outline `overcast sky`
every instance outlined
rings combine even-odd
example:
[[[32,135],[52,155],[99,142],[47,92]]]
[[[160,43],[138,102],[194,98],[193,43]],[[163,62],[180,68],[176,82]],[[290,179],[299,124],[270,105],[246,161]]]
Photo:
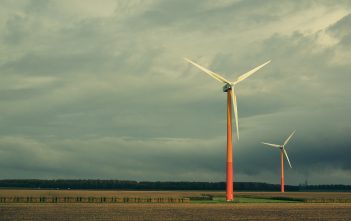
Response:
[[[272,58],[271,63],[237,86],[240,132],[240,141],[234,143],[235,181],[280,182],[279,151],[262,145],[260,141],[281,144],[295,128],[297,133],[286,146],[293,168],[286,167],[286,184],[301,184],[307,179],[310,184],[331,183],[351,184],[351,98],[351,1],[261,0],[144,0],[26,0],[20,1],[0,0],[0,179],[17,178],[84,178],[177,181],[224,181],[226,161],[226,95],[222,90],[222,85],[186,62],[182,58],[187,57],[231,80]]]

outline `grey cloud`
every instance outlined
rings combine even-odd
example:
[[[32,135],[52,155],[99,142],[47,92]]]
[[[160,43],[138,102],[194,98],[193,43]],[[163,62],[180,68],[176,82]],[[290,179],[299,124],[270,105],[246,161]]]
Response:
[[[33,1],[22,5],[4,4],[7,11],[5,22],[1,23],[1,40],[0,83],[0,121],[2,170],[0,175],[7,178],[106,178],[148,180],[186,180],[221,181],[225,179],[225,112],[226,98],[219,84],[181,59],[186,56],[232,79],[271,58],[272,63],[237,86],[241,140],[235,144],[234,160],[237,181],[254,181],[277,182],[277,153],[261,145],[261,141],[281,142],[294,129],[298,130],[288,149],[294,168],[287,171],[287,182],[297,184],[307,178],[316,183],[327,183],[322,174],[335,172],[335,182],[350,183],[345,177],[350,173],[350,164],[346,158],[350,141],[348,136],[351,104],[348,100],[350,66],[346,59],[350,56],[346,44],[350,38],[348,28],[349,14],[330,26],[311,32],[289,23],[300,24],[296,18],[313,9],[350,10],[350,6],[346,1],[336,5],[328,1],[299,2],[283,1],[235,1],[222,5],[207,1],[192,2],[174,1],[131,2],[117,5],[115,12],[107,16],[83,15],[65,11],[64,3],[53,1],[43,4]],[[333,38],[332,44],[320,45],[320,37]]]
[[[351,14],[349,14],[340,20],[335,24],[328,28],[328,32],[332,33],[341,39],[339,43],[341,45],[344,47],[349,47],[351,42],[351,33],[349,28],[351,24]]]
[[[7,28],[5,29],[3,40],[6,45],[6,43],[11,45],[14,46],[21,43],[25,38],[25,34],[29,31],[27,25],[26,27],[26,22],[27,22],[25,17],[20,15],[14,15],[14,16],[8,19],[6,23]]]
[[[116,178],[130,179],[133,174],[140,174],[139,168],[143,166],[144,170],[138,180],[147,179],[157,180],[151,177],[155,170],[161,174],[160,179],[169,180],[177,174],[179,178],[188,179],[192,178],[188,174],[192,174],[197,173],[192,171],[202,172],[203,165],[207,165],[207,161],[211,158],[213,163],[207,166],[210,174],[212,169],[217,173],[219,161],[218,157],[221,153],[212,148],[212,145],[218,145],[218,139],[211,140],[189,139],[174,139],[170,138],[152,139],[115,138],[109,137],[100,138],[92,137],[86,137],[80,140],[74,139],[57,140],[53,137],[46,141],[38,142],[19,137],[2,137],[1,142],[2,150],[3,164],[7,166],[8,162],[14,160],[22,162],[16,166],[9,169],[17,169],[20,177],[25,175],[26,168],[31,171],[43,171],[47,170],[52,172],[52,177],[61,176],[62,171],[66,171],[68,177],[72,177],[77,176],[82,177],[97,176],[100,178],[107,178],[110,176],[116,176]],[[9,146],[8,140],[17,140]],[[25,147],[19,141],[27,143]],[[158,167],[163,164],[162,170]],[[213,179],[208,175],[207,179]],[[155,162],[155,158],[160,159]],[[212,160],[217,157],[217,160]],[[194,154],[196,157],[194,161]]]

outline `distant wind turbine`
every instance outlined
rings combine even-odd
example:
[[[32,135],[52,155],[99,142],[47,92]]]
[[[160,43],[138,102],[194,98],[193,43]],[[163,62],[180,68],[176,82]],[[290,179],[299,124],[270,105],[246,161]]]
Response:
[[[232,129],[232,106],[233,104],[236,125],[237,137],[239,141],[238,111],[237,108],[237,100],[236,95],[234,89],[235,85],[247,78],[254,73],[269,63],[270,63],[270,60],[238,77],[235,81],[230,81],[218,74],[201,66],[198,64],[184,57],[185,60],[201,70],[219,82],[224,83],[223,90],[225,92],[227,92],[227,158],[226,189],[226,201],[232,201],[234,196],[233,195],[233,162]]]
[[[279,148],[280,148],[281,166],[281,192],[284,192],[284,156],[282,155],[285,155],[290,167],[291,168],[292,168],[288,155],[285,148],[286,145],[293,135],[294,135],[295,131],[293,131],[290,135],[285,141],[283,144],[283,145],[274,144],[263,142],[261,143],[272,147]]]

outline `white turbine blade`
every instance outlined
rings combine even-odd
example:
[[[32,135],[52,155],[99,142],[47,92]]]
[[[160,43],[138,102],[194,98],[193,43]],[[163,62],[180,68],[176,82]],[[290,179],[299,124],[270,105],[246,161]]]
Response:
[[[281,147],[281,145],[273,144],[264,142],[260,142],[263,144],[274,147],[279,148]]]
[[[287,144],[290,139],[294,134],[296,130],[294,130],[291,134],[285,141],[283,145],[284,146]]]
[[[283,149],[284,153],[289,164],[290,168],[292,168],[288,155],[284,147]]]
[[[230,81],[229,81],[218,74],[215,73],[210,70],[209,70],[194,62],[189,59],[185,58],[183,59],[197,67],[198,68],[212,77],[217,80],[223,83],[229,83],[230,85]]]
[[[234,90],[234,88],[232,88],[231,93],[232,99],[232,103],[234,111],[234,115],[236,124],[237,137],[239,141],[239,131],[238,116],[237,104],[237,100]]]
[[[234,81],[234,84],[236,84],[242,81],[257,71],[272,61],[270,60],[261,65],[253,69],[238,77],[236,81]]]

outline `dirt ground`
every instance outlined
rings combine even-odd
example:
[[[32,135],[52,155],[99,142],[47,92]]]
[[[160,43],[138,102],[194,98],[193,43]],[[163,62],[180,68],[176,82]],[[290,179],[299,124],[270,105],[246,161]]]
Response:
[[[123,191],[117,190],[119,191],[110,190],[106,191],[96,190],[55,190],[33,189],[0,189],[0,197],[25,197],[30,196],[34,197],[45,196],[68,197],[75,197],[79,196],[84,197],[88,196],[97,197],[111,196],[122,197],[179,197],[200,196],[203,194],[207,194],[215,196],[225,196],[225,192],[221,191]],[[351,199],[351,192],[287,192],[283,193],[277,192],[236,192],[235,195],[238,196],[247,196],[268,198],[273,197],[287,197],[292,198],[315,199]]]
[[[51,197],[49,196],[64,197],[78,197],[76,196],[85,197],[90,197],[88,196],[97,197],[109,197],[113,196],[118,197],[180,197],[197,196],[201,196],[201,194],[206,194],[210,193],[224,195],[224,192],[197,191],[136,191],[104,190],[67,190],[33,189],[0,189],[0,197],[15,197],[13,196],[21,197],[25,197],[30,196],[35,197],[44,196]]]
[[[185,204],[80,204],[0,204],[0,221],[37,221],[41,220],[64,221],[73,220],[77,221],[128,220],[207,220],[329,220],[351,220],[351,204],[330,204],[285,203],[281,204],[275,203],[271,203],[229,204],[191,204],[193,203]]]
[[[116,204],[94,203],[0,203],[0,221],[34,221],[45,220],[62,221],[75,220],[79,221],[126,220],[329,220],[351,220],[351,203],[235,203],[231,204],[223,203],[198,203],[171,204],[143,203],[139,204],[135,203],[126,204],[120,203]],[[82,190],[46,190],[0,189],[0,197],[25,197],[29,196],[36,197],[42,196],[71,197],[75,197],[79,196],[84,197],[90,196],[95,197],[107,197],[111,196],[120,197],[179,197],[200,196],[203,194],[209,194],[215,196],[224,196],[225,192],[201,191],[114,191]],[[273,192],[237,192],[235,196],[246,196],[262,198],[279,197],[299,198],[308,199],[351,199],[351,193],[321,192],[289,192],[285,193]]]

